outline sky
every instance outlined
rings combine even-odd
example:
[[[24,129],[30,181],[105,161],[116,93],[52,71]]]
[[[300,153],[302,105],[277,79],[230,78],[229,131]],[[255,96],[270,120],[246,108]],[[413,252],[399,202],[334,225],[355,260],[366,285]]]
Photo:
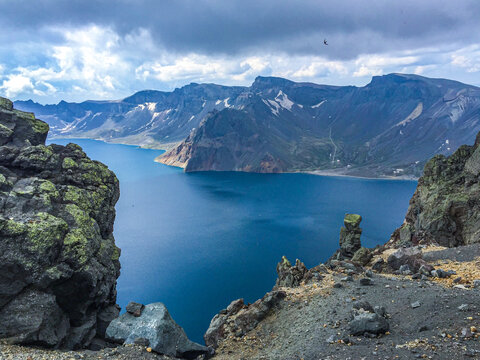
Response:
[[[15,100],[31,99],[44,104],[62,100],[79,102],[89,99],[120,99],[143,89],[172,90],[192,82],[204,82],[228,85],[250,85],[257,76],[279,76],[294,80],[336,85],[366,85],[372,76],[398,72],[453,79],[480,87],[480,1],[474,0],[178,0],[0,0],[0,95]]]

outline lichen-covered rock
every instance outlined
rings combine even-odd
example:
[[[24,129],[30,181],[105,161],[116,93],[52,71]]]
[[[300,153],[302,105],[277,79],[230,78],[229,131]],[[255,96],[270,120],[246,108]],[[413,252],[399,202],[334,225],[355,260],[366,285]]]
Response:
[[[282,256],[282,260],[278,263],[276,268],[278,276],[275,287],[296,287],[300,285],[304,277],[308,270],[304,264],[298,258],[295,264],[296,265],[292,266],[289,260],[284,256]]]
[[[451,247],[476,243],[480,242],[480,133],[473,146],[462,145],[455,153],[448,157],[437,155],[430,160],[425,166],[423,175],[419,180],[417,188],[411,200],[404,224],[394,232],[389,245],[399,246],[434,243],[444,246]]]
[[[8,338],[10,342],[74,348],[88,346],[93,337],[104,335],[106,325],[119,314],[116,304],[116,282],[120,267],[119,259],[120,251],[115,245],[112,233],[115,214],[114,206],[119,196],[119,187],[117,178],[105,165],[89,159],[78,145],[72,144],[65,146],[54,145],[44,146],[49,126],[31,114],[14,110],[9,100],[0,98],[0,315],[0,338]]]
[[[182,328],[173,320],[164,304],[160,303],[154,303],[146,305],[140,315],[136,316],[128,312],[111,322],[107,329],[106,335],[109,340],[120,343],[130,344],[134,344],[137,339],[142,339],[147,340],[149,345],[155,352],[171,356],[189,359],[194,359],[202,355],[209,355],[212,353],[211,349],[196,343],[190,341]]]

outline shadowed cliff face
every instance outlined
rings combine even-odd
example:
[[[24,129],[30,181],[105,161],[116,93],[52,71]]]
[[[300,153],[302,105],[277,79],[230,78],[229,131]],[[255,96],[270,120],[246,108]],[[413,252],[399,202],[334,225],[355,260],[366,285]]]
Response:
[[[402,245],[408,245],[422,243],[437,243],[443,246],[451,247],[476,243],[480,242],[480,132],[473,146],[462,145],[453,155],[447,157],[440,155],[435,156],[426,164],[423,176],[419,179],[418,186],[411,200],[404,224],[394,232],[389,244]]]
[[[311,84],[296,83],[274,78],[258,78],[248,91],[247,101],[243,105],[211,113],[190,134],[185,141],[159,158],[162,163],[183,167],[187,171],[222,170],[266,172],[333,170],[340,174],[368,176],[395,176],[408,175],[419,176],[426,161],[437,153],[449,155],[462,144],[473,142],[475,133],[480,130],[480,89],[452,81],[437,79],[430,79],[412,75],[391,74],[386,76],[374,77],[371,83],[363,88],[322,86]]]
[[[120,267],[119,259],[120,251],[115,245],[112,233],[115,214],[114,206],[119,196],[119,187],[117,178],[105,165],[89,159],[78,145],[70,144],[65,147],[57,145],[44,146],[49,128],[47,124],[35,118],[33,114],[15,110],[7,99],[0,98],[0,338],[5,338],[14,343],[34,344],[72,348],[87,346],[94,336],[102,337],[110,320],[118,314],[116,306],[116,282]]]

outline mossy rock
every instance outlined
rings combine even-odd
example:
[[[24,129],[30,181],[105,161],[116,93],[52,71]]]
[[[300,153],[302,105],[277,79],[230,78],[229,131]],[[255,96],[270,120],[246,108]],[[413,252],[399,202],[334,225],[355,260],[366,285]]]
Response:
[[[3,108],[7,110],[12,111],[13,109],[13,102],[8,99],[1,97],[0,98],[0,108]]]
[[[356,214],[346,214],[344,218],[344,223],[347,230],[352,230],[358,228],[361,221],[362,221],[362,217],[360,215]]]
[[[78,165],[73,159],[69,157],[65,157],[63,160],[62,164],[62,168],[65,169],[73,169],[78,167]]]
[[[0,146],[4,147],[0,177],[0,202],[3,206],[0,212],[0,274],[7,276],[9,283],[0,286],[0,310],[4,304],[14,304],[26,287],[37,291],[34,313],[42,329],[33,329],[31,339],[38,339],[47,334],[60,334],[48,314],[36,311],[47,305],[39,300],[47,294],[50,302],[66,320],[61,334],[50,342],[52,347],[65,346],[69,348],[86,348],[97,331],[96,319],[107,309],[115,306],[116,296],[116,280],[119,276],[120,262],[120,250],[115,245],[113,235],[114,207],[119,195],[118,179],[104,164],[90,160],[79,146],[74,144],[44,146],[49,126],[31,114],[12,109],[11,102],[2,99],[0,107]],[[13,342],[22,343],[24,330],[30,326],[30,322],[22,323],[20,318],[12,317],[12,329],[18,329]],[[0,311],[0,324],[6,323],[5,312]],[[12,311],[20,313],[21,309],[13,307]]]

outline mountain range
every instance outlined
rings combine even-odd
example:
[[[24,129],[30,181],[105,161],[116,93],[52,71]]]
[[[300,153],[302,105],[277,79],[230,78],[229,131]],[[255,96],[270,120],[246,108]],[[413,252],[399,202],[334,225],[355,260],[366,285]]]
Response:
[[[258,77],[250,87],[235,87],[193,83],[171,92],[147,90],[118,101],[86,101],[82,103],[61,102],[56,105],[42,105],[29,101],[16,101],[15,106],[19,109],[33,112],[51,126],[51,137],[84,137],[165,149],[169,150],[157,160],[169,165],[182,167],[187,171],[211,171],[290,172],[307,171],[375,177],[392,176],[419,176],[426,161],[435,154],[451,155],[461,144],[472,144],[480,127],[480,88],[451,80],[426,78],[418,75],[391,74],[375,77],[364,87],[319,85],[311,83],[300,83],[274,77]]]

